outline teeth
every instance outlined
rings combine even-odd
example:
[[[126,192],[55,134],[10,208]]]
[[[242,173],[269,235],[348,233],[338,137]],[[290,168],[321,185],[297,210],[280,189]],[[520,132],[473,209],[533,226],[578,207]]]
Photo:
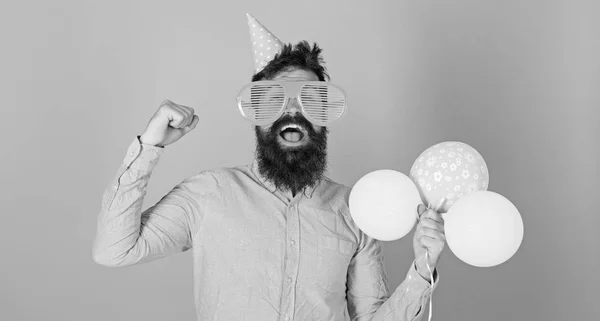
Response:
[[[283,131],[289,128],[293,128],[303,131],[305,130],[300,126],[295,124],[292,124],[285,126],[280,130]]]

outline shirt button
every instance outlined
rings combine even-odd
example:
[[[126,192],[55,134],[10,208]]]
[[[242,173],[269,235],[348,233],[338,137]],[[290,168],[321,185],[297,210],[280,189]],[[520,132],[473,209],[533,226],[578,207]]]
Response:
[[[288,279],[288,283],[292,283],[292,279],[289,275],[287,281]]]
[[[285,316],[285,320],[289,320],[289,316],[287,313]]]
[[[291,246],[294,246],[295,244],[295,240],[292,239],[291,242]]]

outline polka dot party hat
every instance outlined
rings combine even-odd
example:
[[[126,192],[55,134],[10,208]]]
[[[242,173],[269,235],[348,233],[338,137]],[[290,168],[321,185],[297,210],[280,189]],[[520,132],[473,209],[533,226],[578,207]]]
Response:
[[[251,15],[247,13],[248,22],[254,56],[254,65],[255,73],[260,72],[274,57],[283,47],[283,43]]]

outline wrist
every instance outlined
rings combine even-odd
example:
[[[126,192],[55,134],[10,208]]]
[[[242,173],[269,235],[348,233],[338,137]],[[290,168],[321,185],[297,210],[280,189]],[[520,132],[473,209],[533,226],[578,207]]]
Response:
[[[164,146],[159,144],[155,142],[153,142],[149,140],[142,135],[141,135],[137,137],[139,138],[138,139],[141,144],[154,146],[156,147],[163,148]]]
[[[431,282],[432,277],[434,279],[437,272],[435,266],[429,265],[430,271],[428,268],[425,262],[418,262],[420,263],[414,262],[414,265],[415,269],[420,276],[428,282]]]

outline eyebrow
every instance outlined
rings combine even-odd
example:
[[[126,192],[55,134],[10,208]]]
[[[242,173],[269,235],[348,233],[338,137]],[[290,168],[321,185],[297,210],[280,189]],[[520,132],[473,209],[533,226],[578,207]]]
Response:
[[[312,77],[308,78],[302,77],[289,77],[283,76],[285,77],[277,78],[273,78],[273,80],[294,80],[294,79],[298,80],[313,81],[319,81],[318,77],[317,76],[314,80]]]

